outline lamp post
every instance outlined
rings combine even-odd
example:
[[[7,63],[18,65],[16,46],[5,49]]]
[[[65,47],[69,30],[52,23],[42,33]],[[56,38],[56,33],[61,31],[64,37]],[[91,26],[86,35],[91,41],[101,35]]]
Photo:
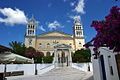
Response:
[[[90,66],[88,62],[88,71],[90,71]]]
[[[37,75],[37,63],[35,62],[37,62],[34,58],[35,63],[34,61],[35,67],[35,75]]]
[[[35,75],[37,75],[37,64],[35,62]]]

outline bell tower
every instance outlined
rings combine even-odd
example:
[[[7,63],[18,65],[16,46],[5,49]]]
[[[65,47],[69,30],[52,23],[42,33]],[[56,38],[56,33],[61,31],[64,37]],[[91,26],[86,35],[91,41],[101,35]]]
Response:
[[[83,48],[83,46],[85,43],[85,41],[83,31],[83,27],[79,19],[77,18],[75,18],[73,28],[73,35],[74,43],[74,47],[75,51],[79,49]]]
[[[37,23],[33,16],[32,17],[32,18],[28,20],[26,33],[26,36],[35,36],[36,34],[36,29]]]
[[[74,27],[73,25],[74,31],[74,37],[83,37],[83,29],[82,24],[81,24],[79,19],[77,17],[74,22]]]
[[[30,19],[28,19],[26,32],[25,39],[25,46],[28,47],[34,47],[35,49],[36,39],[36,34],[37,22],[34,17],[33,15]]]

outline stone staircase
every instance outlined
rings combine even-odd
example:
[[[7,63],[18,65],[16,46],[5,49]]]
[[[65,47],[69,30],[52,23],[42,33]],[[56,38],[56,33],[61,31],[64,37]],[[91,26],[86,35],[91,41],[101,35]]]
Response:
[[[62,68],[57,68],[52,70],[47,73],[44,74],[40,76],[42,78],[39,80],[47,80],[49,77],[49,80],[93,80],[92,75],[94,75],[90,72],[79,71],[79,70],[69,67],[60,67]],[[41,79],[45,77],[46,77],[48,78],[46,79]]]
[[[50,71],[46,73],[41,75],[31,76],[23,77],[19,77],[19,79],[18,78],[14,79],[7,79],[9,80],[93,80],[92,74],[93,75],[91,72],[86,72],[82,71],[69,67],[60,67],[62,68],[57,68]]]

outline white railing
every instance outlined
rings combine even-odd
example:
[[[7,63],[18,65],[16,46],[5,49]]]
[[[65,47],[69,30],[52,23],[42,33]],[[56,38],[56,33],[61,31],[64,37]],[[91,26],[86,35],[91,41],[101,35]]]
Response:
[[[88,72],[88,71],[92,72],[93,70],[92,63],[72,63],[72,67],[82,71]]]
[[[39,67],[37,69],[38,71],[38,73],[39,75],[47,72],[55,68],[54,64],[50,64],[52,65],[49,65],[40,69],[38,69]]]

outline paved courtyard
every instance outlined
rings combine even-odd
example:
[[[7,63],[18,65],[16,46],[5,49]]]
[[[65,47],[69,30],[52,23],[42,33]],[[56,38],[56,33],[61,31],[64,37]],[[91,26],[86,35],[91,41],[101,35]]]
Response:
[[[24,76],[19,77],[21,76],[14,77],[11,77],[6,80],[93,80],[92,74],[93,75],[91,72],[85,72],[69,67],[63,67],[65,68],[60,68],[54,69],[46,73],[41,75],[26,76],[22,77]]]

